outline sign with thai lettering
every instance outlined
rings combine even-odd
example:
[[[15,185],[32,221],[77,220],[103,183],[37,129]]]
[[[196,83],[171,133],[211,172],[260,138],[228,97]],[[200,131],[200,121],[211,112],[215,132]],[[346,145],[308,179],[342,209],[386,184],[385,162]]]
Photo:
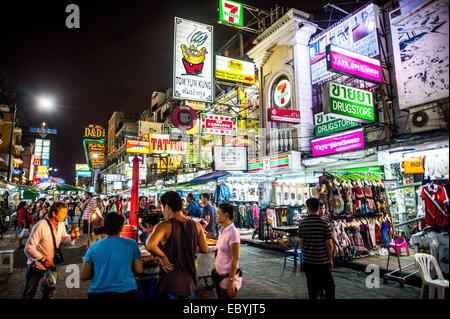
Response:
[[[378,83],[382,83],[382,74],[380,62],[379,60],[367,57],[338,47],[330,44],[326,47],[327,57],[327,70],[357,78],[367,81]]]
[[[233,117],[226,116],[213,114],[209,114],[203,113],[201,116],[201,134],[218,135],[229,135],[233,136],[237,135],[237,119]]]
[[[327,82],[323,84],[323,106],[324,114],[329,114],[335,117],[350,120],[357,122],[373,122],[375,119],[373,95],[372,92],[331,82]]]
[[[222,21],[230,24],[239,26],[243,26],[243,7],[241,3],[233,2],[235,1],[225,0],[220,0],[219,8],[220,14],[220,21]]]
[[[322,112],[314,115],[315,120],[315,136],[324,135],[348,129],[355,127],[359,125],[359,123],[351,120],[337,118],[329,114],[325,114]]]
[[[312,140],[312,146],[313,156],[318,156],[330,154],[338,153],[360,149],[365,148],[364,133],[364,129],[355,130],[331,136]]]
[[[300,111],[294,110],[285,109],[273,108],[269,108],[268,120],[274,122],[278,122],[292,124],[296,124],[300,123]]]
[[[222,79],[230,81],[251,84],[256,84],[255,67],[254,63],[221,56],[216,56],[215,74],[216,78]]]
[[[173,97],[176,99],[185,99],[204,102],[213,102],[214,98],[213,69],[213,27],[208,25],[175,17],[174,41],[173,90]]]
[[[159,154],[184,154],[186,151],[186,143],[179,141],[170,141],[169,135],[153,134],[150,138],[149,153],[152,154],[154,153]]]

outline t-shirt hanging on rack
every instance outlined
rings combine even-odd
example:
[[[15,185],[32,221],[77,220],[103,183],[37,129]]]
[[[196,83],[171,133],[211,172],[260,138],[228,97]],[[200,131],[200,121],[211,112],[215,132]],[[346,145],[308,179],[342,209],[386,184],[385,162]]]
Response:
[[[259,201],[259,205],[261,206],[265,206],[270,204],[272,193],[272,183],[269,181],[265,182],[263,182],[258,185]]]
[[[448,166],[448,156],[447,152],[442,154],[437,154],[429,155],[425,156],[424,160],[424,167],[425,173],[424,175],[425,179],[435,180],[444,179],[449,179]]]
[[[425,203],[425,222],[429,225],[440,227],[448,226],[447,216],[448,216],[447,210],[445,202],[449,201],[445,188],[440,185],[436,184],[428,184],[423,187],[421,196]],[[434,203],[426,194],[425,190],[428,191],[429,195],[434,199]],[[440,209],[435,205],[439,205]],[[442,214],[441,209],[443,212]]]
[[[290,186],[287,184],[283,184],[282,189],[282,205],[289,205],[290,203]]]

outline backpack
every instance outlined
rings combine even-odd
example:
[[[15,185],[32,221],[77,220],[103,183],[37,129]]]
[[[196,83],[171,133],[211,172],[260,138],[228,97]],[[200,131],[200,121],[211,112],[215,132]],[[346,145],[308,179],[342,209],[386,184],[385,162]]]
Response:
[[[115,213],[119,212],[117,211],[117,207],[115,203],[113,203],[110,208],[109,211],[109,213],[113,212],[117,212]]]

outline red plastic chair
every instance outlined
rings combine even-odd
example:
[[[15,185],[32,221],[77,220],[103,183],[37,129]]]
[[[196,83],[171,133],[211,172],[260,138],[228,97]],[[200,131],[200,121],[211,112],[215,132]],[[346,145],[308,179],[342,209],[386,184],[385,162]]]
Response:
[[[400,237],[395,239],[395,242],[392,242],[388,244],[388,249],[389,251],[391,247],[392,248],[396,249],[396,254],[399,256],[401,256],[401,250],[402,248],[406,248],[407,257],[408,256],[410,256],[409,249],[408,245],[405,239],[406,238]]]

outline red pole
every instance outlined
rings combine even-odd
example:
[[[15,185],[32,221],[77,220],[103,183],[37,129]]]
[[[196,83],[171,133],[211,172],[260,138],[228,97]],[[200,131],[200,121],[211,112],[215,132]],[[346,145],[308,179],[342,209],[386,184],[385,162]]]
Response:
[[[137,230],[137,217],[135,213],[139,212],[138,211],[138,205],[139,183],[139,159],[136,155],[133,159],[132,183],[131,192],[130,214],[129,218],[130,226],[135,226]]]

